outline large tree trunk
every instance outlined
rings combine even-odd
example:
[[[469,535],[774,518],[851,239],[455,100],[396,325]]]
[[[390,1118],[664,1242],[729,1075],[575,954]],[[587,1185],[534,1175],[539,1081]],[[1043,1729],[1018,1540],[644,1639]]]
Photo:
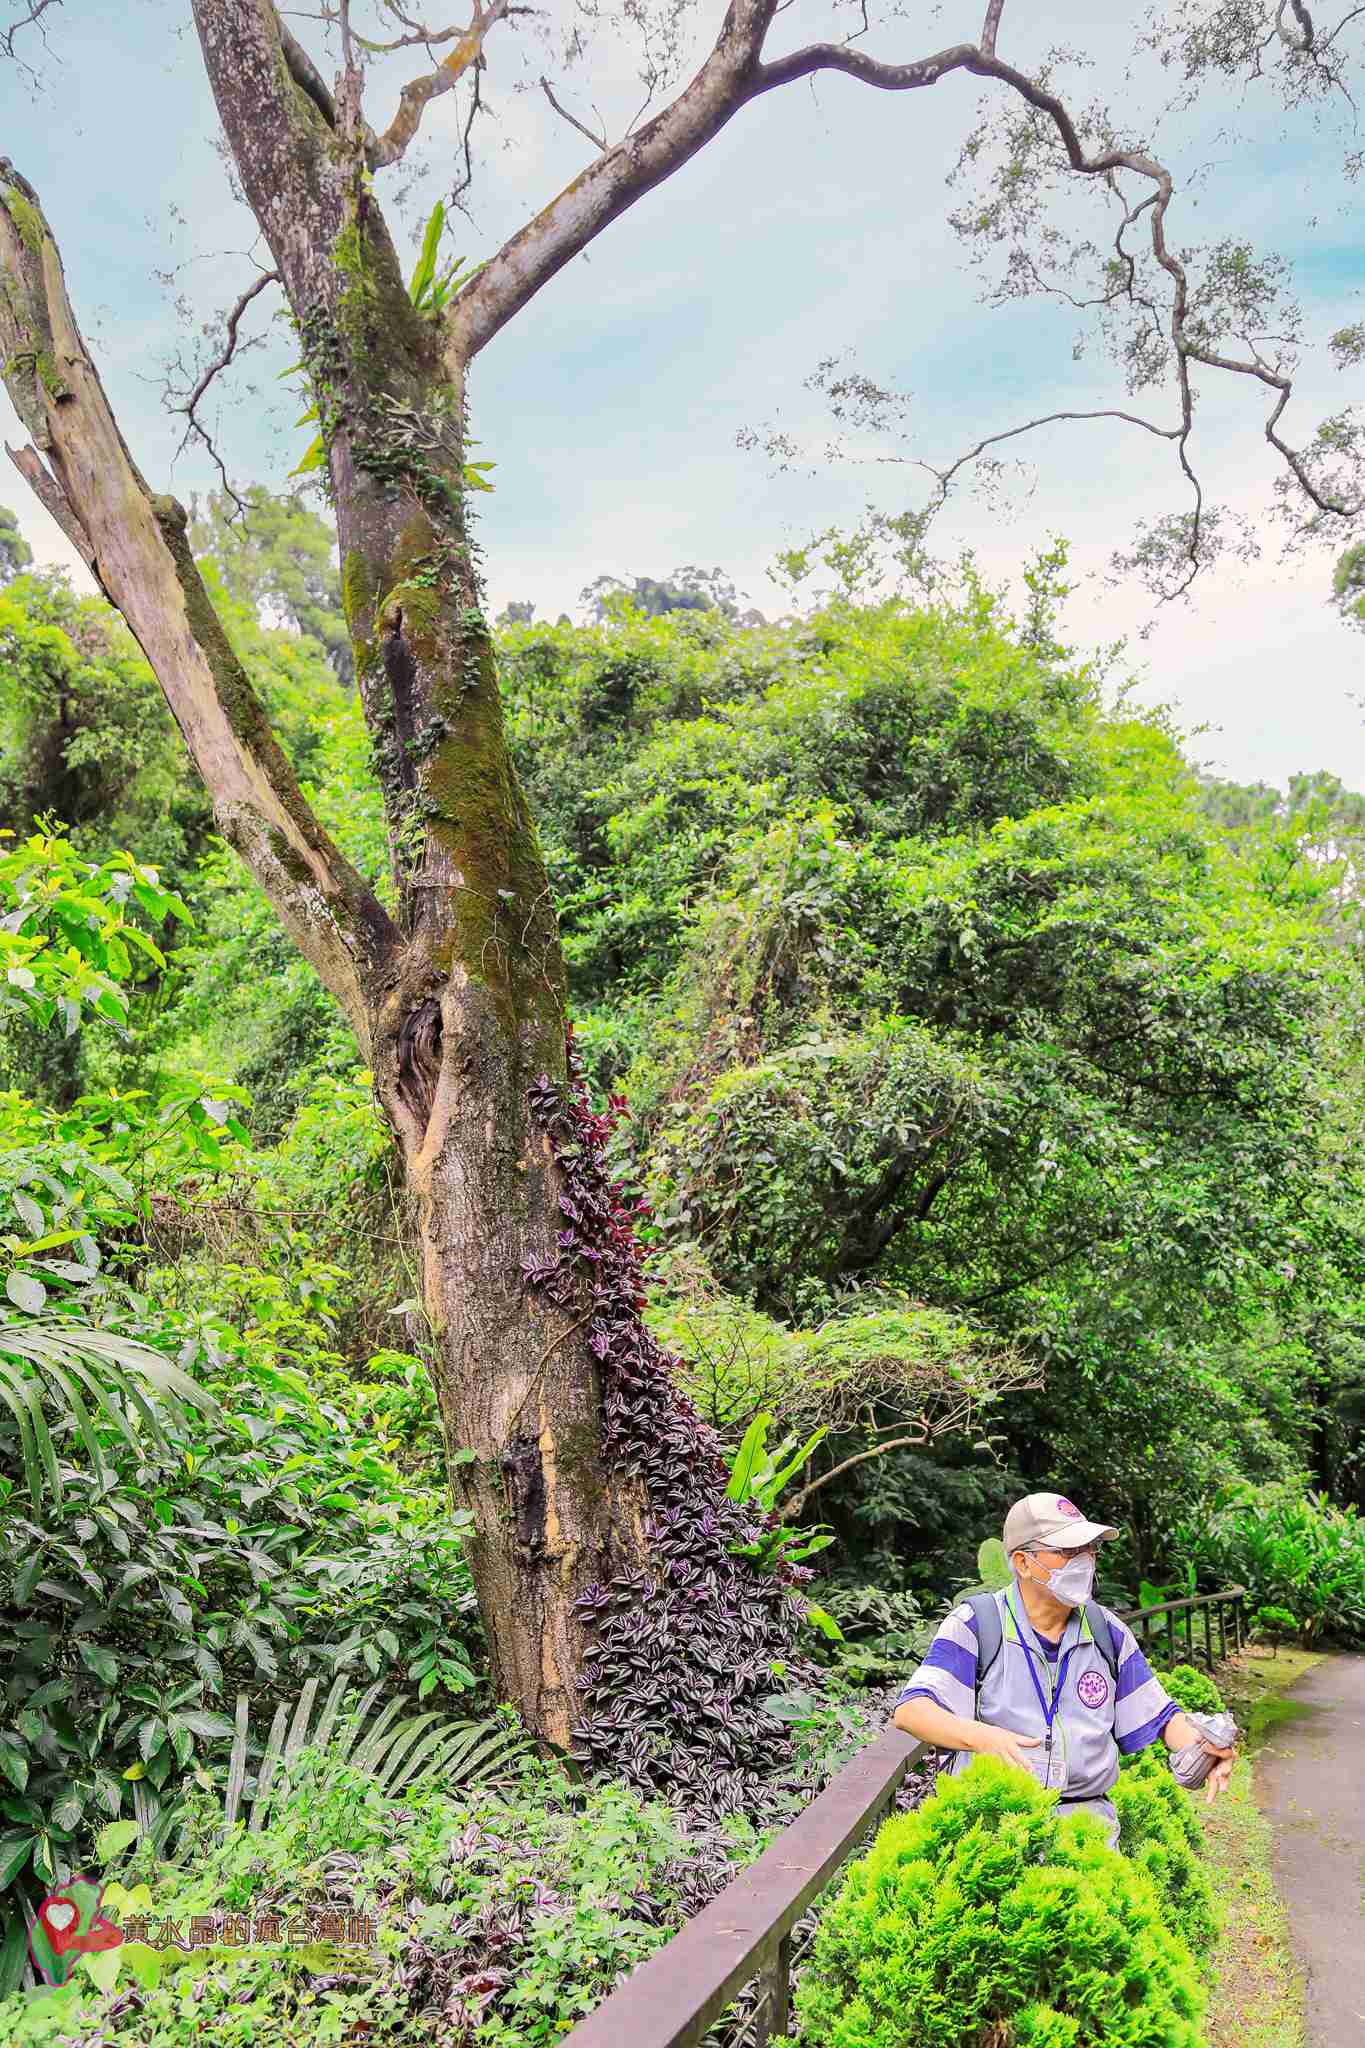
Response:
[[[142,641],[211,792],[217,818],[353,1021],[399,1150],[414,1208],[452,1490],[475,1517],[470,1556],[500,1692],[546,1743],[723,1807],[746,1798],[745,1776],[785,1752],[785,1734],[760,1705],[789,1649],[793,1614],[784,1585],[733,1555],[754,1529],[727,1498],[716,1441],[675,1393],[669,1365],[642,1325],[638,1251],[600,1160],[603,1127],[588,1114],[567,1055],[563,963],[544,861],[508,753],[495,667],[465,515],[463,368],[411,303],[353,129],[284,38],[271,0],[195,0],[204,54],[244,191],[272,248],[302,345],[327,449],[356,672],[386,811],[398,908],[391,919],[313,820],[202,588],[178,505],[150,494],[123,445],[67,302],[59,258],[30,187],[0,163],[0,328],[8,384],[38,445],[16,458]]]
[[[564,1177],[529,1107],[533,1082],[566,1082],[563,962],[546,870],[507,749],[495,664],[464,513],[464,393],[442,360],[440,326],[414,311],[359,150],[296,88],[268,8],[198,9],[209,70],[246,194],[269,241],[293,311],[327,449],[355,667],[385,805],[399,909],[399,940],[371,997],[371,1054],[378,1096],[400,1148],[415,1211],[453,1490],[475,1514],[471,1559],[494,1656],[496,1685],[545,1739],[564,1748],[571,1742],[587,1640],[575,1603],[592,1586],[648,1565],[643,1487],[604,1455],[602,1401],[584,1301],[555,1302],[526,1278],[557,1259]],[[272,105],[289,110],[283,123],[260,117]]]

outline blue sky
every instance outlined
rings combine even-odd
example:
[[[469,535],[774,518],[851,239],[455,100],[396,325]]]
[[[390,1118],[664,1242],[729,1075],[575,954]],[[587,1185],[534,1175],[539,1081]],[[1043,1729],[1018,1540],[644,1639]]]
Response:
[[[926,93],[889,96],[832,76],[766,96],[557,277],[477,361],[471,384],[473,430],[498,468],[480,520],[491,604],[528,596],[553,617],[599,573],[660,575],[683,563],[719,564],[771,615],[785,600],[765,574],[778,548],[831,521],[851,524],[869,500],[892,512],[907,502],[907,473],[883,464],[784,476],[736,446],[737,430],[773,419],[820,440],[825,416],[802,382],[819,358],[846,350],[869,373],[913,392],[917,451],[937,460],[1036,411],[1121,402],[1119,376],[1097,356],[1072,363],[1073,315],[1035,306],[988,310],[945,218],[953,199],[942,183],[979,103],[975,83],[955,78]],[[41,90],[5,78],[5,150],[38,188],[63,248],[72,294],[136,457],[151,481],[186,496],[214,481],[201,454],[174,457],[178,432],[160,397],[164,360],[230,303],[250,275],[254,224],[232,200],[185,0],[127,0],[120,11],[70,0],[55,21]],[[1010,578],[1032,548],[1065,533],[1082,579],[1067,624],[1083,644],[1129,635],[1142,698],[1169,702],[1198,755],[1228,773],[1283,782],[1292,771],[1324,766],[1365,788],[1365,712],[1356,700],[1365,642],[1327,609],[1330,561],[1319,554],[1211,574],[1192,604],[1156,616],[1140,590],[1106,587],[1100,573],[1135,521],[1178,504],[1168,450],[1129,429],[1069,426],[1034,444],[1032,486],[1002,510],[962,499],[940,540],[971,543],[992,576]],[[1238,153],[1225,136],[1238,96],[1224,91],[1172,126],[1167,146],[1180,171],[1209,167],[1177,223],[1182,244],[1217,233],[1244,236],[1290,258],[1315,336],[1360,316],[1360,270],[1337,136],[1303,124],[1283,143],[1284,117],[1265,100],[1240,109],[1252,146]],[[487,89],[499,119],[487,127],[471,221],[457,220],[450,247],[481,257],[584,165],[589,148],[551,114],[534,85],[567,12],[557,0],[526,37],[508,26],[489,39]],[[218,425],[236,475],[279,483],[303,449],[295,402],[275,377],[289,359],[287,337],[260,300],[253,330],[275,336],[225,392]],[[1201,463],[1212,492],[1260,520],[1271,482],[1255,394],[1209,384]],[[1006,20],[1006,52],[1027,68],[1053,42],[1082,42],[1096,61],[1081,94],[1109,88],[1126,105],[1142,85],[1121,82],[1131,37],[1126,19],[1095,30],[1092,7],[1051,6],[1045,28]],[[451,98],[433,106],[416,179],[389,172],[381,196],[412,184],[396,214],[408,239],[447,181],[457,112]],[[581,112],[594,95],[615,133],[634,89],[629,51],[617,35],[563,84]],[[869,47],[897,58],[976,30],[975,7],[909,5]],[[1299,430],[1355,395],[1315,356],[1305,361]],[[45,560],[67,552],[17,477],[0,488]],[[841,17],[803,0],[779,17],[780,47],[817,38]],[[375,77],[371,116],[385,118],[401,73]],[[719,0],[686,15],[713,32]]]

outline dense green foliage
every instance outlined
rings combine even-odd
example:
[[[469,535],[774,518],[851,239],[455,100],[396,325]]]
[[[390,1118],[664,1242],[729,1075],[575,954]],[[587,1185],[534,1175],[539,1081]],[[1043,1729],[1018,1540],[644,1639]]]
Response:
[[[657,1948],[760,1844],[742,1822],[709,1836],[683,1830],[673,1814],[622,1787],[578,1788],[560,1769],[525,1760],[496,1788],[460,1793],[432,1785],[389,1800],[360,1772],[322,1768],[314,1751],[304,1751],[262,1832],[222,1831],[219,1801],[198,1789],[188,1798],[183,1843],[173,1864],[142,1848],[114,1868],[129,1895],[146,1885],[156,1920],[171,1916],[187,1931],[195,1914],[213,1914],[219,1944],[188,1953],[158,1950],[155,1984],[143,1988],[125,1956],[116,1987],[117,2039],[131,2048],[185,2048],[202,2041],[238,2048],[268,2040],[304,2048],[349,2038],[394,2045],[430,2040],[437,2015],[443,2039],[507,2048],[543,2048],[600,1999],[616,1977]],[[0,2001],[0,2039],[32,2048],[95,2037],[112,2022],[83,1969],[68,1989],[46,1998]],[[222,1944],[223,1911],[249,1915],[254,1928],[269,1911],[283,1916],[281,1933],[238,1950]],[[374,1940],[347,1949],[344,1919],[332,1934],[319,1912],[368,1918]],[[283,1938],[293,1924],[323,1937],[313,1945]]]
[[[1173,1526],[1229,1480],[1289,1478],[1334,1428],[1339,1384],[1357,1373],[1351,1321],[1359,1284],[1358,1084],[1349,1045],[1360,994],[1338,884],[1301,812],[1224,825],[1159,720],[1107,708],[1103,679],[969,585],[956,608],[837,607],[800,624],[736,632],[715,614],[621,618],[605,629],[511,627],[506,636],[507,694],[562,904],[581,1034],[602,1084],[623,1086],[632,1112],[619,1140],[622,1165],[648,1189],[672,1255],[686,1254],[695,1299],[673,1322],[685,1350],[699,1348],[708,1393],[741,1393],[775,1349],[750,1317],[785,1332],[831,1326],[875,1303],[955,1318],[967,1348],[1012,1345],[1046,1368],[1046,1388],[992,1413],[1004,1459],[949,1445],[939,1460],[913,1450],[863,1464],[821,1508],[882,1584],[951,1577],[1020,1482],[1055,1474],[1125,1529],[1132,1576],[1169,1552]],[[716,1327],[728,1307],[737,1370],[720,1375],[696,1299]],[[835,1430],[821,1453],[833,1464],[855,1447]]]
[[[1055,1801],[1022,1772],[986,1756],[960,1776],[944,1778],[920,1808],[884,1824],[871,1851],[849,1868],[819,1929],[810,1965],[798,1981],[796,2041],[829,2048],[955,2048],[966,2039],[1000,2038],[1024,2048],[1199,2048],[1203,1997],[1192,1955],[1171,1914],[1179,1889],[1169,1857],[1119,1855],[1106,1848],[1101,1826],[1089,1815],[1060,1818]],[[1147,1827],[1165,1835],[1165,1802],[1132,1798],[1125,1805],[1134,1849],[1147,1849]]]
[[[611,1165],[652,1206],[650,1323],[703,1416],[714,1424],[768,1522],[762,1550],[811,1556],[823,1698],[774,1669],[772,1700],[806,1761],[779,1796],[793,1802],[876,1721],[869,1689],[897,1684],[1018,1493],[1053,1482],[1120,1526],[1103,1594],[1120,1604],[1147,1577],[1249,1585],[1254,1608],[1309,1636],[1365,1641],[1362,1434],[1359,798],[1320,775],[1279,794],[1200,779],[1165,725],[1056,640],[1046,575],[1022,624],[971,577],[932,606],[835,604],[804,620],[741,623],[714,576],[605,594],[592,627],[509,618],[501,632],[505,703],[559,900],[577,1035],[597,1100],[619,1091]],[[16,1900],[89,1859],[101,1824],[137,1819],[146,1873],[180,1827],[197,1850],[157,1869],[158,1907],[248,1889],[249,1850],[217,1838],[238,1694],[250,1703],[249,1792],[276,1712],[336,1672],[445,1716],[487,1715],[487,1660],[445,1483],[412,1241],[366,1075],[337,1011],[221,842],[145,664],[107,608],[34,574],[0,529],[0,830],[0,1221],[8,1294],[0,1348],[0,1991],[23,1960]],[[309,1796],[327,1849],[358,1855],[389,1927],[377,1971],[317,1994],[307,1973],[216,1955],[204,1994],[221,2040],[341,2038],[359,2018],[399,2040],[426,1998],[508,2048],[546,2041],[755,1846],[741,1822],[694,1857],[676,1816],[545,1776],[464,1800],[319,1786],[303,1772],[262,1835],[263,1898],[290,1886]],[[329,534],[298,501],[253,492],[243,530],[208,505],[195,530],[219,609],[330,832],[384,894],[388,847],[337,607]],[[877,1866],[946,1969],[959,1963],[911,1864],[951,1887],[998,1883],[1022,1916],[1038,1885],[1081,1903],[1114,1968],[1154,1971],[1153,2042],[1187,2040],[1186,1961],[1146,1939],[1153,1897],[1206,1933],[1208,1907],[1183,1797],[1150,1759],[1126,1768],[1118,1794],[1133,1871],[1027,1802],[921,1835]],[[133,1994],[119,2037],[170,2048],[196,2024],[190,1977]],[[1086,1986],[1067,1975],[1077,2023],[1015,2013],[1020,2043],[1083,2043]],[[919,1961],[884,1929],[893,1980],[930,1999]],[[1047,1870],[1009,1873],[1036,1835]],[[382,1862],[412,1873],[379,1898]]]
[[[1185,1554],[1207,1578],[1247,1586],[1251,1610],[1279,1610],[1310,1643],[1330,1636],[1357,1642],[1365,1641],[1365,1523],[1353,1507],[1339,1507],[1321,1495],[1283,1486],[1239,1489],[1206,1518],[1178,1533]]]

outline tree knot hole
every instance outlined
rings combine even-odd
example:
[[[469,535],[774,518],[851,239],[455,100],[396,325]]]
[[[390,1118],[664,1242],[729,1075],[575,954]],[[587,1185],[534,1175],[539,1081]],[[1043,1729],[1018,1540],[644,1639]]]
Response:
[[[424,1131],[429,1122],[441,1066],[443,1028],[440,1005],[435,999],[427,999],[408,1014],[400,1027],[398,1039],[398,1091],[401,1099]]]

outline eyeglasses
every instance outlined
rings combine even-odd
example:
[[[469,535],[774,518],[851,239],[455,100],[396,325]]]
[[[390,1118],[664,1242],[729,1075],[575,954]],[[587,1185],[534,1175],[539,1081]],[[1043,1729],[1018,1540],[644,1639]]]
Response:
[[[1076,1557],[1085,1557],[1096,1560],[1099,1552],[1099,1539],[1088,1544],[1061,1549],[1035,1545],[1026,1547],[1027,1554],[1035,1556],[1061,1557],[1065,1559]]]

